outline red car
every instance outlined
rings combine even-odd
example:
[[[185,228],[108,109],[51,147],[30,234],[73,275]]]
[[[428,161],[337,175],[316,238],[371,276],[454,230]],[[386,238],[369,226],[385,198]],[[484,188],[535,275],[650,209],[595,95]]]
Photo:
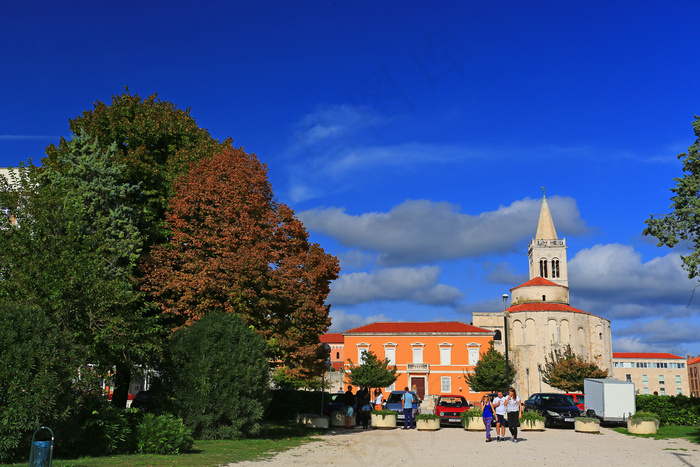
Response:
[[[471,407],[467,400],[463,396],[457,395],[443,395],[438,398],[435,407],[435,414],[439,415],[441,423],[452,424],[461,424],[461,414]]]
[[[566,393],[565,395],[569,396],[574,402],[574,406],[575,405],[580,409],[585,412],[585,401],[584,394],[578,393]]]

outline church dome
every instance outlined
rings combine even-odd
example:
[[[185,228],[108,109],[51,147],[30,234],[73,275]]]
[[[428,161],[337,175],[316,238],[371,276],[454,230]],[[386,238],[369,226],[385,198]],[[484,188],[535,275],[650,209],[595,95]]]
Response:
[[[527,282],[511,289],[512,299],[511,306],[527,303],[550,303],[569,304],[569,288],[563,285],[560,285],[541,277],[535,277]]]

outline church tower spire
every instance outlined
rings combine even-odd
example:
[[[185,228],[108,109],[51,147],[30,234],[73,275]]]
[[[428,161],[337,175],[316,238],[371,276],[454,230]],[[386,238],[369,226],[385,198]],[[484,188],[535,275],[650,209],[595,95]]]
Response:
[[[530,279],[541,277],[560,285],[568,287],[568,273],[566,253],[566,244],[565,239],[559,239],[556,232],[543,187],[543,195],[541,205],[539,220],[535,237],[531,241],[528,249],[529,263],[529,273]]]

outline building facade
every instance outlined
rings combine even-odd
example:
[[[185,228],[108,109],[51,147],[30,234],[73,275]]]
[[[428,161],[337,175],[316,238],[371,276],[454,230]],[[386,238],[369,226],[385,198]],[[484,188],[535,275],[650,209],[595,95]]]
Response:
[[[344,338],[342,333],[327,333],[320,336],[320,342],[326,344],[330,347],[330,353],[331,367],[330,371],[326,373],[324,377],[329,384],[329,390],[334,393],[343,390],[344,380],[343,363],[344,365]]]
[[[700,361],[700,357],[691,358],[689,355],[687,358],[688,381],[689,385],[689,394],[696,397],[700,396],[700,380],[699,375]]]
[[[395,365],[398,371],[398,379],[392,387],[383,388],[385,397],[393,390],[402,390],[405,386],[414,389],[422,400],[427,395],[460,394],[473,403],[480,399],[481,393],[471,391],[464,377],[464,372],[472,371],[482,355],[486,352],[493,337],[493,331],[458,322],[396,322],[394,323],[375,323],[349,330],[344,332],[345,371],[349,372],[353,365],[362,364],[363,352],[369,351]]]
[[[686,368],[686,358],[667,353],[622,353],[614,352],[613,357],[613,378],[623,381],[629,381],[635,384],[636,394],[677,395],[689,395],[688,372]]]
[[[529,281],[511,289],[511,305],[503,312],[473,312],[473,325],[494,331],[494,348],[505,354],[505,336],[507,332],[509,358],[517,372],[515,387],[525,397],[537,392],[561,392],[543,382],[541,370],[545,363],[545,359],[552,351],[563,350],[569,344],[574,353],[588,361],[594,362],[602,369],[612,373],[612,340],[609,320],[570,306],[566,246],[566,240],[558,238],[547,202],[543,196],[536,235],[531,241],[528,248],[529,272]]]

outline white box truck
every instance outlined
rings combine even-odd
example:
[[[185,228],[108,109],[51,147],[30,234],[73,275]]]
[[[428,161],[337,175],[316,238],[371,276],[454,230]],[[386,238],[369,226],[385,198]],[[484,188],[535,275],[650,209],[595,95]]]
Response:
[[[630,416],[636,412],[635,388],[634,383],[611,379],[598,379],[584,378],[585,412],[588,416],[596,416],[599,420],[607,422],[625,422]]]

